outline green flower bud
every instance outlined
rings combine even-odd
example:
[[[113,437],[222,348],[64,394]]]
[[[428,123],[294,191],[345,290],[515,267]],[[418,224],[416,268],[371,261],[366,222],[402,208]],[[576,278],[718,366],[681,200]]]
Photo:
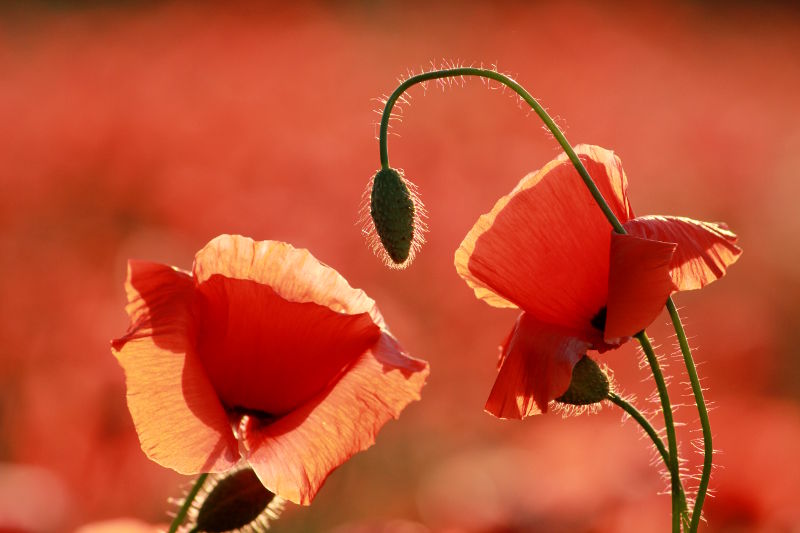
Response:
[[[262,531],[268,529],[270,520],[276,519],[283,506],[283,500],[267,489],[263,485],[251,468],[246,467],[211,476],[193,504],[190,514],[190,520],[194,531],[213,533],[233,531]]]
[[[606,399],[610,390],[609,379],[605,373],[596,362],[587,356],[583,356],[573,368],[572,379],[568,389],[564,394],[556,399],[556,401],[566,404],[578,406],[583,406],[598,403]]]
[[[369,201],[369,220],[365,225],[365,231],[372,246],[378,255],[382,257],[388,266],[395,268],[403,268],[412,262],[418,248],[422,243],[422,236],[425,226],[421,219],[424,215],[424,210],[415,192],[415,187],[405,179],[399,171],[391,168],[378,170],[372,180]]]

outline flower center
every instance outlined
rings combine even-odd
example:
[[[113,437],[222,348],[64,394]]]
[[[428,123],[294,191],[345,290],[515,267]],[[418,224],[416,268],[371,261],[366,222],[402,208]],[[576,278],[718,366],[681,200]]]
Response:
[[[601,333],[605,331],[606,320],[607,316],[607,307],[603,306],[591,320],[590,323],[593,327],[601,332]]]

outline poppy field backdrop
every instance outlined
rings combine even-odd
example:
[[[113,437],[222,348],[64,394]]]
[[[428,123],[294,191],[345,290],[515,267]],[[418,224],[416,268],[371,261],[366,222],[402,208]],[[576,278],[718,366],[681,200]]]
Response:
[[[389,271],[368,250],[357,224],[362,193],[378,164],[376,99],[395,88],[398,76],[449,63],[493,65],[516,78],[549,110],[573,144],[587,142],[614,150],[623,161],[637,213],[659,213],[727,221],[746,252],[721,283],[676,296],[711,404],[716,454],[705,531],[799,531],[800,468],[794,454],[800,446],[800,352],[795,341],[800,325],[800,101],[795,94],[800,83],[800,11],[779,4],[663,3],[647,7],[508,3],[480,5],[351,2],[287,7],[169,2],[87,3],[33,2],[0,7],[0,490],[0,531],[57,531],[119,516],[163,523],[167,497],[178,496],[187,479],[145,459],[125,403],[124,377],[108,346],[127,326],[123,285],[128,257],[191,268],[193,253],[221,232],[286,241],[310,251],[376,300],[394,335],[412,355],[428,360],[432,370],[421,399],[383,429],[375,445],[334,471],[310,508],[288,506],[275,531],[400,531],[662,532],[670,514],[666,485],[650,464],[655,454],[636,426],[610,406],[597,415],[563,419],[555,413],[519,422],[497,420],[482,411],[496,374],[497,346],[516,313],[489,308],[474,298],[453,267],[453,253],[472,224],[525,175],[558,155],[556,143],[508,91],[473,80],[446,88],[414,88],[390,139],[392,163],[417,185],[429,214],[427,242],[408,271]],[[646,409],[654,387],[631,344],[598,358],[613,368],[617,385]],[[690,444],[699,425],[681,374],[670,384],[679,422],[687,468],[697,469],[701,457]],[[665,313],[648,329],[672,374],[682,369]]]

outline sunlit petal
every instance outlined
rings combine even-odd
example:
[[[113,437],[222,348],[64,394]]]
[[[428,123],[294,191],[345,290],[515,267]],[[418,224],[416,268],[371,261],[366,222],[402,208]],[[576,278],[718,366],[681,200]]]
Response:
[[[672,277],[679,290],[688,290],[697,289],[722,277],[730,265],[736,262],[742,251],[736,244],[737,236],[728,230],[727,225],[716,223],[704,222],[682,217],[654,216],[645,216],[630,220],[625,225],[626,230],[632,234],[656,240],[677,243],[677,249],[670,265]]]
[[[127,309],[131,319],[131,327],[126,335],[112,342],[112,350],[126,373],[128,405],[144,452],[155,462],[185,474],[221,471],[231,467],[238,459],[237,444],[230,427],[228,418],[196,354],[194,340],[196,328],[191,311],[193,280],[188,274],[161,264],[130,261],[126,287],[129,303]]]
[[[248,280],[232,279],[215,274],[199,285],[197,310],[199,329],[198,354],[217,393],[227,407],[260,411],[275,416],[283,415],[302,404],[326,388],[378,340],[381,331],[367,312],[353,315],[339,313],[317,303],[287,301],[269,286]],[[275,258],[262,256],[262,262]],[[312,285],[313,278],[305,283]]]
[[[201,284],[216,274],[232,279],[248,280],[269,286],[283,299],[292,302],[312,302],[329,307],[333,311],[350,314],[370,313],[377,325],[382,326],[383,322],[375,307],[375,302],[362,291],[351,287],[337,271],[317,260],[308,250],[295,248],[287,243],[276,241],[257,241],[238,235],[221,235],[212,240],[196,254],[193,272],[197,283]]]
[[[569,387],[573,367],[589,348],[589,343],[571,336],[569,332],[561,328],[542,323],[527,313],[522,313],[518,318],[511,336],[504,346],[499,373],[485,406],[488,412],[500,418],[513,418],[518,419],[537,414],[547,412],[549,402],[563,394]]]
[[[249,462],[267,488],[282,497],[299,504],[308,504],[331,472],[354,454],[371,446],[379,429],[391,418],[396,418],[407,404],[420,398],[420,392],[428,373],[427,363],[407,356],[390,335],[384,334],[377,345],[366,353],[330,388],[285,416],[273,421],[261,421],[256,417],[249,417],[242,429],[242,437]]]
[[[669,273],[670,263],[676,248],[676,244],[646,239],[632,235],[613,233],[611,242],[610,255],[609,291],[605,330],[605,340],[612,343],[617,339],[631,336],[647,327],[658,315],[664,307],[667,299],[675,287]]]
[[[504,307],[519,307],[536,315],[540,320],[573,328],[585,328],[592,318],[606,304],[610,226],[566,156],[562,154],[539,171],[525,177],[510,194],[500,199],[489,214],[481,216],[456,252],[455,263],[458,272],[475,291],[476,295],[493,305]],[[612,152],[598,147],[582,145],[575,149],[614,211],[623,222],[634,215],[625,195],[627,182],[619,160]]]

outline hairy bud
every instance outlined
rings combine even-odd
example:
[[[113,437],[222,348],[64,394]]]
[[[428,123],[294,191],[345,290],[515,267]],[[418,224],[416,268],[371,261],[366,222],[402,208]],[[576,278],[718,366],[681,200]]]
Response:
[[[190,521],[195,531],[206,532],[249,531],[263,531],[269,528],[270,521],[276,519],[283,506],[283,500],[264,487],[252,469],[245,467],[214,475],[208,479],[194,503],[190,512]]]
[[[405,179],[399,171],[391,168],[386,168],[378,171],[372,179],[369,194],[369,219],[365,221],[364,231],[373,249],[384,261],[389,266],[395,268],[403,268],[411,262],[423,241],[422,234],[426,226],[422,221],[424,210],[416,194],[415,187]]]
[[[568,389],[564,394],[556,399],[556,401],[566,404],[578,406],[583,406],[598,403],[606,399],[610,390],[609,379],[605,373],[596,362],[587,356],[583,356],[573,368],[572,379]]]

